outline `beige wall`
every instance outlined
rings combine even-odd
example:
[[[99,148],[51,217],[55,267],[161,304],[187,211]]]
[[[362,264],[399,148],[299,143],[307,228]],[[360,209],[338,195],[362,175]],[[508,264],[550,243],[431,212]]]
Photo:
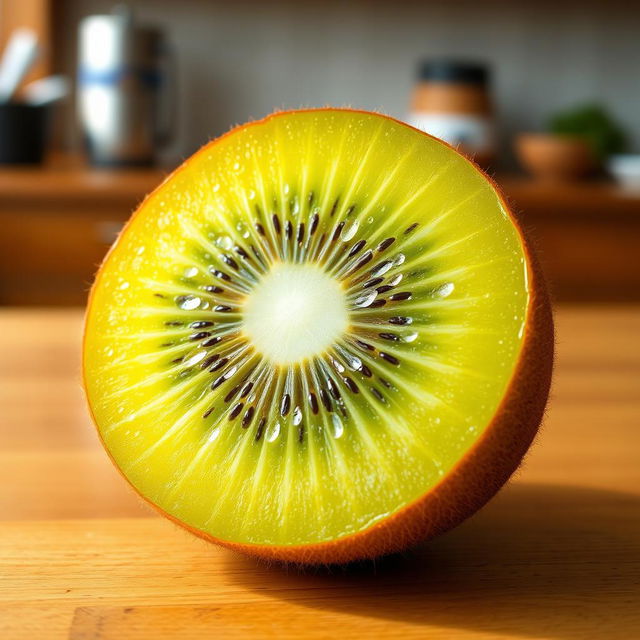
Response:
[[[180,79],[180,127],[169,153],[174,156],[187,154],[208,138],[228,129],[233,124],[264,115],[276,108],[333,104],[379,109],[401,118],[405,115],[416,62],[420,57],[449,55],[479,57],[493,64],[495,73],[494,89],[505,140],[515,131],[539,127],[549,112],[579,101],[594,99],[605,101],[633,136],[633,145],[640,151],[640,3],[576,1],[480,2],[427,2],[360,0],[354,2],[322,1],[251,1],[209,2],[205,0],[138,0],[132,3],[140,18],[166,27],[177,50]],[[64,66],[72,70],[77,20],[83,15],[106,11],[114,3],[101,0],[61,0],[58,6],[65,19],[61,29],[68,33],[62,38]]]

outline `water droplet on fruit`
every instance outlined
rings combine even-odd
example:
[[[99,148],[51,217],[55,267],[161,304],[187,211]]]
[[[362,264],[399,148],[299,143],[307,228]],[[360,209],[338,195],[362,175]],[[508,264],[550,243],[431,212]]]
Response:
[[[197,352],[186,360],[183,363],[185,367],[189,367],[194,365],[202,361],[207,355],[207,351],[200,351]]]
[[[367,293],[358,297],[354,301],[354,305],[358,307],[363,307],[361,308],[367,307],[373,303],[379,293],[375,289]]]
[[[219,184],[215,184],[213,187],[213,191],[216,192],[218,192],[220,188],[220,186]]]
[[[209,436],[208,441],[209,443],[213,442],[217,439],[220,434],[220,427],[216,427],[211,433]]]
[[[404,254],[400,253],[393,259],[393,264],[394,266],[398,266],[404,263],[406,259]]]
[[[394,263],[390,260],[386,260],[375,267],[370,271],[373,276],[378,276],[382,275],[391,269]]]
[[[287,194],[289,193],[290,189],[289,185],[285,183],[283,189],[284,193]]]
[[[184,270],[184,277],[188,278],[192,278],[198,274],[198,269],[195,267],[189,267]]]
[[[215,245],[220,248],[227,250],[231,249],[233,245],[233,242],[230,236],[225,235],[217,237],[215,241]]]
[[[232,377],[237,371],[238,367],[234,365],[225,372],[223,376],[224,379],[228,379]]]
[[[294,411],[293,414],[292,420],[294,426],[298,426],[301,423],[302,419],[302,413],[300,407],[297,406]]]
[[[337,347],[340,353],[347,363],[350,368],[355,371],[361,370],[363,366],[362,360],[356,356],[345,350],[341,348]]]
[[[334,437],[337,439],[342,436],[344,431],[344,427],[342,422],[339,417],[335,414],[332,415],[332,420],[334,433]]]
[[[345,370],[344,366],[337,360],[335,358],[331,358],[331,362],[334,367],[339,373],[343,373]]]
[[[233,170],[235,171],[239,171],[240,167],[240,163],[239,162],[235,162],[233,166]]]
[[[280,433],[280,423],[276,421],[276,422],[268,427],[265,438],[266,442],[274,442],[278,437]]]
[[[444,298],[449,296],[453,292],[454,288],[454,284],[450,282],[442,285],[436,289],[434,293],[438,296]]]
[[[389,285],[391,286],[395,286],[400,283],[400,282],[403,278],[403,274],[397,274],[394,276],[389,281]]]
[[[349,241],[354,237],[357,232],[360,224],[356,221],[348,227],[345,227],[342,231],[341,235],[341,239],[345,242]]]
[[[411,333],[403,334],[401,339],[405,342],[409,343],[415,341],[418,336],[418,332],[409,332]]]
[[[248,198],[251,200],[255,199],[256,193],[254,190],[249,190],[248,194]]]
[[[179,296],[176,301],[179,307],[184,310],[192,310],[197,309],[200,305],[202,301],[198,296],[189,295],[185,296]]]
[[[125,290],[129,288],[130,284],[129,282],[125,281],[121,283],[118,288],[121,290]]]

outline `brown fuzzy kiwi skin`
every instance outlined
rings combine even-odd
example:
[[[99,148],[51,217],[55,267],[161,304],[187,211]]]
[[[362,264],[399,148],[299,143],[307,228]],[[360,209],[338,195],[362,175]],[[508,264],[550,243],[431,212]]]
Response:
[[[242,544],[216,538],[181,521],[164,511],[137,490],[121,471],[103,441],[90,405],[89,410],[101,442],[115,466],[138,494],[165,517],[199,537],[227,548],[263,560],[304,565],[344,564],[402,551],[420,542],[434,537],[458,525],[485,505],[507,481],[520,464],[535,436],[543,417],[551,383],[554,353],[554,331],[550,300],[540,266],[522,229],[496,184],[473,162],[464,158],[491,183],[520,237],[527,263],[529,298],[524,332],[518,360],[501,402],[490,423],[473,446],[441,481],[417,499],[383,520],[360,532],[326,542],[300,545],[272,545]],[[92,287],[87,306],[83,347],[86,352],[86,327],[95,291],[105,265],[113,253],[113,246],[107,255]],[[275,113],[262,120],[244,125],[205,145],[196,155],[207,151],[220,140],[235,131],[296,111]],[[136,214],[144,209],[145,199],[124,228],[123,235]],[[87,369],[83,362],[83,382],[86,394]],[[407,124],[381,114],[375,114],[410,128]],[[332,107],[309,111],[333,111]],[[182,171],[188,165],[188,161],[175,171]],[[363,111],[340,109],[346,111],[369,114]]]

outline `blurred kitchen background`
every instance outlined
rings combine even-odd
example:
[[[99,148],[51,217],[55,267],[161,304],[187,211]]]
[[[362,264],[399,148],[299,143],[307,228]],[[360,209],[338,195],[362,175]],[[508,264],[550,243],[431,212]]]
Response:
[[[627,0],[438,2],[363,0],[253,1],[139,0],[124,6],[100,0],[0,0],[0,305],[83,305],[95,268],[135,205],[174,167],[206,141],[247,120],[262,117],[276,109],[331,105],[378,110],[440,134],[471,154],[495,177],[536,242],[556,300],[583,303],[640,300],[640,6]]]

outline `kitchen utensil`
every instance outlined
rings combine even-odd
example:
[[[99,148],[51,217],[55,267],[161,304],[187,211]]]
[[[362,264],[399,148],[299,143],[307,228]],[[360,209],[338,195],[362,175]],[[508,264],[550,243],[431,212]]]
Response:
[[[35,32],[29,29],[22,28],[14,31],[5,49],[0,66],[0,103],[5,103],[10,101],[21,82],[39,55],[40,49]]]
[[[47,106],[38,106],[14,103],[0,104],[0,164],[35,164],[42,161],[45,145],[48,116],[49,110]]]
[[[135,166],[152,164],[159,147],[168,140],[172,126],[172,109],[168,104],[171,94],[169,87],[171,59],[164,33],[158,29],[137,24],[130,11],[120,9],[114,14],[89,16],[81,21],[79,31],[78,105],[81,128],[90,160],[95,165]]]
[[[420,68],[419,79],[413,93],[409,123],[418,128],[444,140],[467,155],[474,158],[482,167],[491,164],[495,150],[495,138],[492,105],[489,92],[489,70],[484,64],[446,59],[424,61]]]
[[[25,103],[35,106],[40,106],[46,104],[50,104],[64,98],[69,92],[69,81],[67,77],[59,75],[54,76],[49,76],[27,84],[22,92],[22,96]]]

